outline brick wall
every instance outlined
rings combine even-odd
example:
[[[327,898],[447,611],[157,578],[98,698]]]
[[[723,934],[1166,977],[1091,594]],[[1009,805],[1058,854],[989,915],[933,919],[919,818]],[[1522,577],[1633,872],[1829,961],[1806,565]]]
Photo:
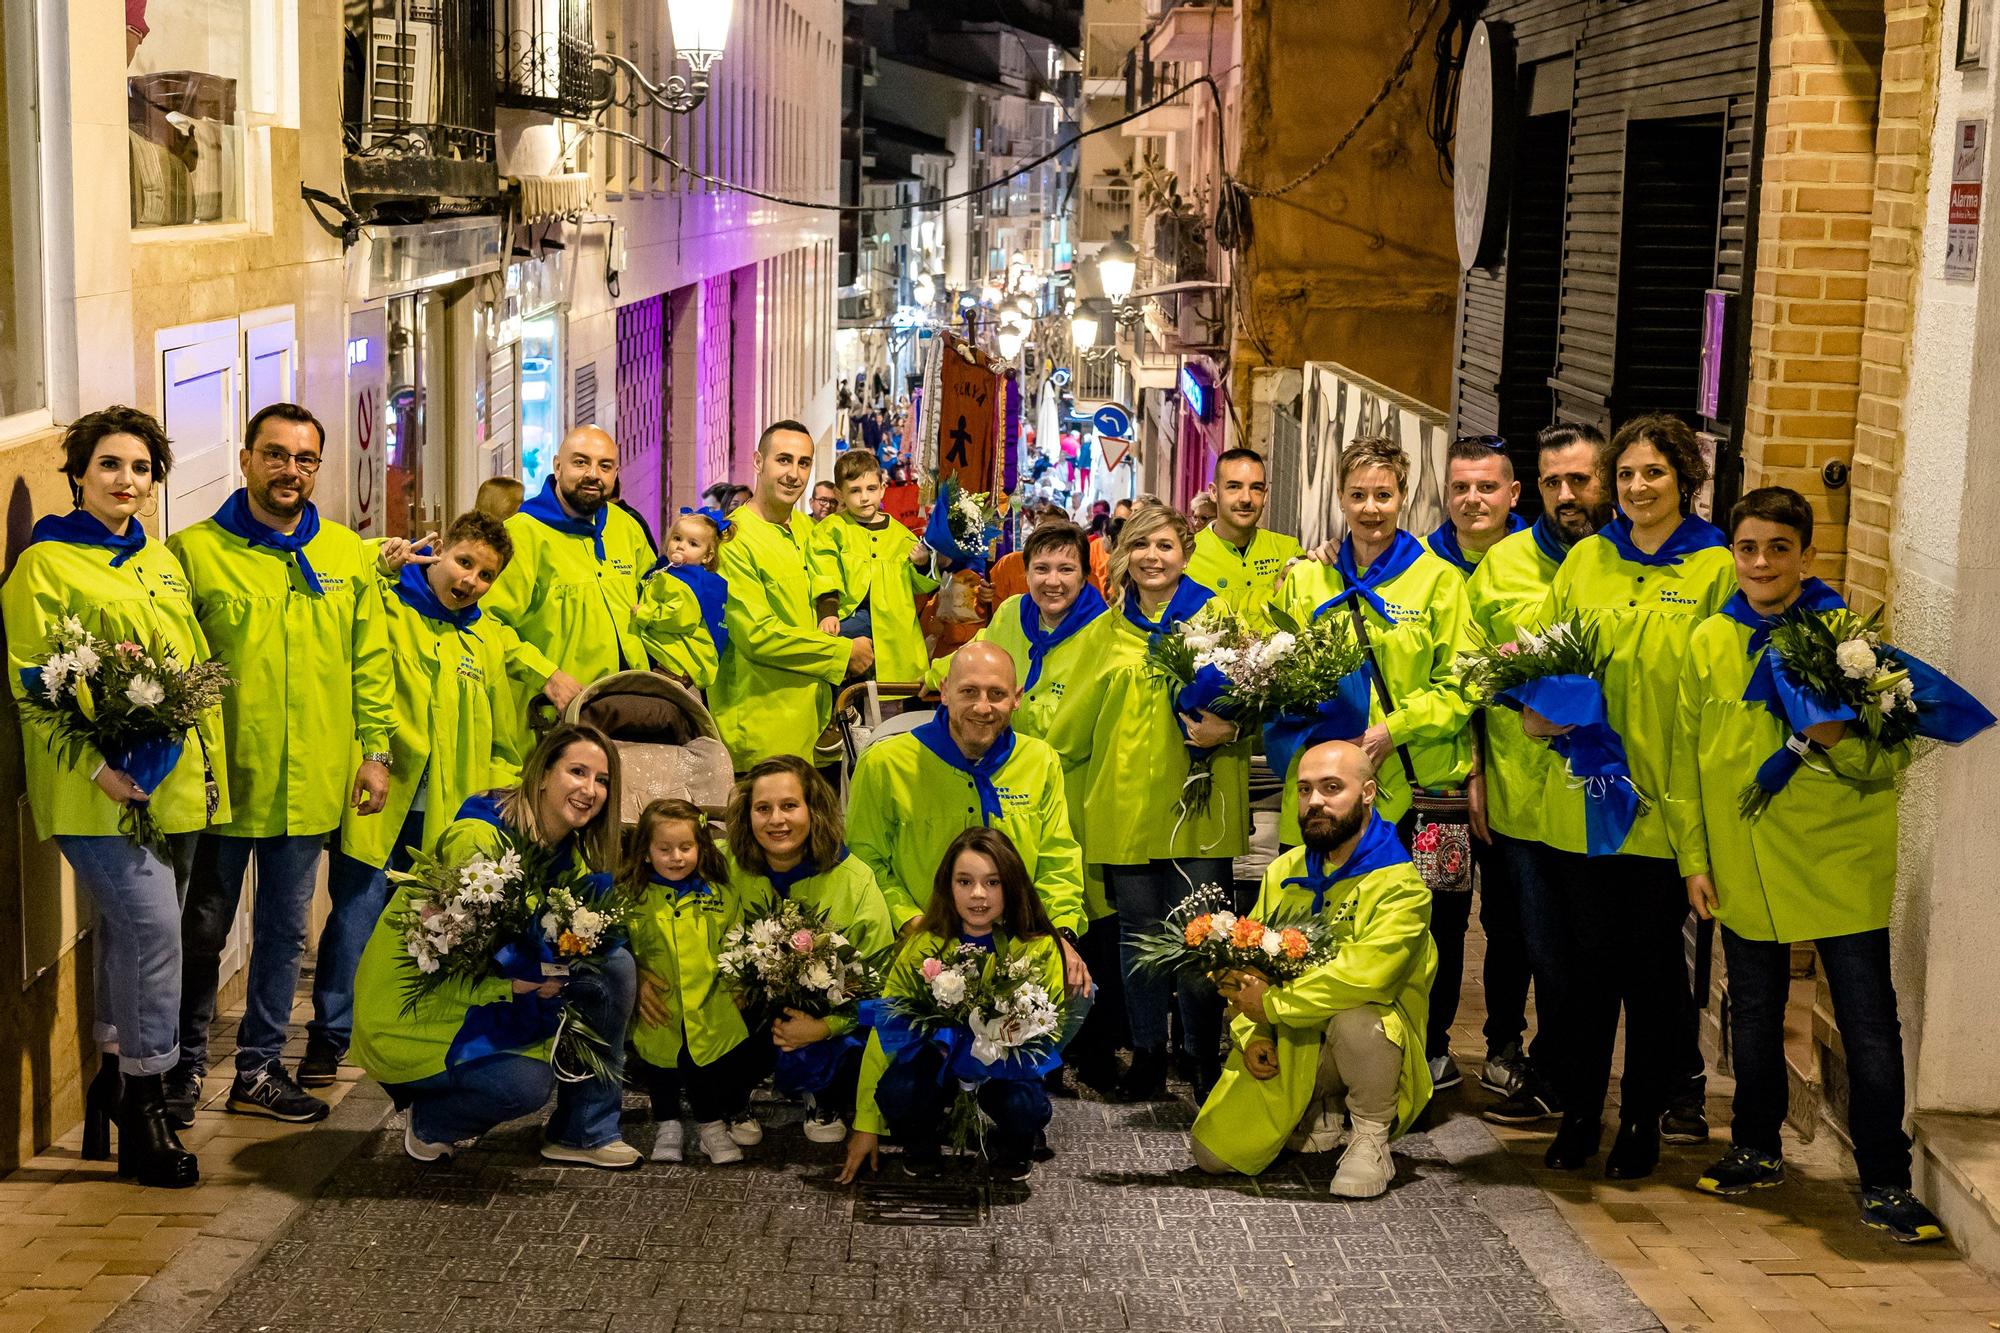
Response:
[[[1882,0],[1775,0],[1772,19],[1770,100],[1767,113],[1751,348],[1751,379],[1744,433],[1745,489],[1769,483],[1790,486],[1811,499],[1821,526],[1817,536],[1821,576],[1838,579],[1844,567],[1849,492],[1828,487],[1822,473],[1830,462],[1850,463],[1855,450],[1875,216],[1876,128],[1884,24]]]
[[[1848,526],[1845,580],[1850,601],[1863,610],[1883,605],[1890,595],[1889,536],[1901,462],[1906,365],[1912,335],[1938,65],[1939,21],[1930,0],[1885,0],[1886,25],[1875,155],[1874,204]]]

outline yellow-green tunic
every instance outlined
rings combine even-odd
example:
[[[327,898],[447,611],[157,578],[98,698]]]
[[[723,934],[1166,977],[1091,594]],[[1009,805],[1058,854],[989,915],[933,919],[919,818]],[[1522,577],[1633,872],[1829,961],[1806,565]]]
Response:
[[[1191,753],[1176,718],[1173,684],[1147,662],[1148,634],[1113,607],[1074,637],[1080,671],[1071,676],[1045,738],[1077,780],[1070,808],[1081,820],[1074,830],[1088,866],[1135,866],[1159,859],[1237,857],[1248,851],[1248,739],[1215,749],[1211,761],[1212,791],[1206,811],[1185,809],[1181,792],[1191,768]]]
[[[108,643],[129,642],[170,653],[182,668],[210,658],[211,648],[196,615],[183,569],[166,543],[151,537],[117,569],[109,565],[116,552],[106,547],[47,540],[27,546],[0,591],[8,650],[8,682],[17,701],[26,694],[20,671],[38,665],[51,654],[50,632],[64,617],[75,616],[87,630]],[[40,836],[116,836],[123,809],[99,789],[92,777],[105,757],[88,748],[76,765],[62,764],[49,745],[53,733],[47,720],[23,710],[21,717],[26,790]],[[223,707],[206,711],[173,769],[152,794],[149,810],[164,834],[192,832],[208,825],[203,757],[205,747],[223,798],[214,820],[226,824],[230,816]]]
[[[814,610],[814,580],[808,558],[814,525],[802,514],[793,512],[784,526],[770,523],[747,505],[732,513],[734,532],[721,548],[720,571],[730,586],[725,621],[730,641],[708,699],[719,730],[739,773],[776,754],[810,758],[831,714],[832,690],[846,675],[851,649],[847,640],[819,631]]]
[[[696,1065],[709,1065],[748,1038],[747,1025],[727,986],[719,979],[716,961],[728,932],[747,918],[765,917],[775,906],[766,883],[763,894],[741,892],[734,884],[710,885],[706,893],[677,894],[672,886],[649,880],[629,921],[630,947],[638,967],[662,980],[670,1016],[665,1025],[650,1025],[635,1013],[630,1032],[632,1043],[643,1059],[657,1068],[677,1068],[684,1050]]]
[[[898,928],[928,909],[938,867],[951,841],[966,829],[982,825],[979,796],[971,777],[939,759],[912,734],[897,734],[875,743],[863,754],[852,775],[846,826],[851,850],[873,868]],[[1013,752],[992,778],[1003,812],[991,825],[1012,839],[1055,927],[1081,933],[1086,927],[1080,850],[1072,835],[1060,761],[1043,741],[1016,734]]]
[[[231,820],[217,831],[235,837],[325,834],[339,827],[355,773],[338,761],[353,752],[386,752],[394,725],[392,661],[374,556],[355,533],[326,519],[303,551],[321,583],[321,594],[312,594],[291,554],[251,545],[209,519],[168,538],[192,589],[194,606],[213,653],[228,665],[233,682],[224,695]]]
[[[730,882],[745,902],[775,903],[778,898],[787,897],[822,914],[830,927],[844,935],[863,956],[875,961],[888,957],[896,942],[896,927],[887,902],[869,865],[859,856],[847,854],[828,870],[798,880],[786,895],[778,893],[768,878],[731,863]],[[855,1021],[851,1013],[831,1015],[826,1020],[834,1036],[851,1030]]]
[[[1495,831],[1520,840],[1544,841],[1544,828],[1553,825],[1558,829],[1550,841],[1580,847],[1586,838],[1582,803],[1548,801],[1548,792],[1566,778],[1563,761],[1542,743],[1526,736],[1520,711],[1503,706],[1484,709],[1487,762],[1485,768],[1489,824]],[[1531,529],[1508,535],[1486,552],[1467,582],[1472,648],[1482,651],[1518,640],[1524,618],[1534,616],[1546,600],[1559,564],[1544,552]]]
[[[381,595],[394,669],[393,724],[388,748],[393,757],[392,780],[383,811],[363,817],[349,807],[342,812],[340,851],[378,869],[389,862],[420,785],[427,786],[421,846],[434,846],[469,795],[516,783],[529,740],[523,702],[508,675],[513,633],[484,613],[463,630],[417,612],[395,593],[393,580],[382,580]],[[358,767],[362,750],[355,745],[349,759]]]
[[[706,690],[714,684],[719,667],[717,650],[703,618],[700,603],[691,586],[664,567],[645,578],[633,620],[633,629],[648,656],[667,670],[687,678],[695,688]]]
[[[864,600],[870,608],[870,634],[876,654],[875,678],[886,683],[920,682],[931,659],[918,618],[915,596],[934,591],[939,584],[913,567],[908,556],[919,541],[907,526],[882,513],[880,527],[870,529],[840,510],[813,529],[808,560],[816,566],[818,582],[814,594],[838,593],[840,618],[852,616]]]
[[[559,669],[584,685],[623,669],[644,669],[648,657],[633,623],[644,575],[656,558],[639,523],[616,505],[608,505],[602,537],[605,555],[600,562],[592,538],[560,532],[530,514],[520,511],[505,520],[515,553],[480,605],[519,635],[522,679],[538,684]]]
[[[1044,936],[1017,941],[996,927],[992,936],[994,947],[988,967],[1001,966],[1023,951],[1035,962],[1036,980],[1059,1004],[1064,993],[1064,962],[1056,937]],[[876,1102],[876,1091],[891,1062],[877,1035],[871,1031],[862,1062],[853,1127],[857,1132],[883,1134],[889,1131]],[[883,996],[916,997],[926,985],[918,970],[924,958],[938,954],[945,946],[940,937],[926,932],[909,937],[896,952],[894,964],[885,971]]]
[[[1680,683],[1664,812],[1681,874],[1708,873],[1716,883],[1716,918],[1742,939],[1789,942],[1828,938],[1885,928],[1889,923],[1895,888],[1898,836],[1896,776],[1910,763],[1909,746],[1885,750],[1854,732],[1804,763],[1759,816],[1745,820],[1737,803],[1762,763],[1783,747],[1789,731],[1764,705],[1741,699],[1760,654],[1747,652],[1751,629],[1720,613],[1702,622],[1691,634]]]
[[[1185,575],[1210,589],[1245,620],[1250,627],[1264,634],[1276,628],[1269,611],[1281,601],[1277,581],[1286,564],[1302,556],[1302,547],[1296,538],[1259,528],[1247,547],[1239,549],[1226,541],[1210,526],[1196,534]]]
[[[1050,651],[1044,658],[1042,674],[1024,695],[1013,719],[1014,730],[1023,735],[1045,738],[1053,717],[1072,678],[1085,668],[1081,647],[1085,634],[1080,630]],[[1018,682],[1027,682],[1031,666],[1029,641],[1021,626],[1022,607],[1033,604],[1025,594],[1018,594],[1001,603],[988,623],[975,634],[972,641],[991,643],[1006,651],[1014,663]],[[956,653],[935,660],[925,678],[926,686],[939,690]],[[1117,614],[1108,610],[1103,615]]]
[[[1598,651],[1608,656],[1603,682],[1609,722],[1623,740],[1634,785],[1652,804],[1636,819],[1620,853],[1670,859],[1673,855],[1664,813],[1673,728],[1678,710],[1679,676],[1695,626],[1718,611],[1737,589],[1733,557],[1726,547],[1703,548],[1684,555],[1676,565],[1650,566],[1626,560],[1608,537],[1596,533],[1574,545],[1556,575],[1542,610],[1524,621],[1537,631],[1570,619],[1594,635]],[[1543,841],[1564,851],[1585,854],[1583,794],[1558,764],[1547,788]]]
[[[1236,1171],[1257,1175],[1277,1156],[1312,1103],[1326,1024],[1339,1012],[1367,1005],[1379,1012],[1385,1032],[1403,1053],[1394,1134],[1407,1133],[1434,1090],[1424,1052],[1429,993],[1436,970],[1436,949],[1429,932],[1431,897],[1413,863],[1401,862],[1332,884],[1320,913],[1339,949],[1331,961],[1264,995],[1267,1024],[1260,1025],[1239,1014],[1232,1023],[1233,1047],[1221,1076],[1196,1118],[1192,1134],[1202,1145]],[[1306,851],[1301,846],[1284,853],[1267,867],[1253,915],[1309,911],[1311,891],[1281,881],[1304,873]],[[1256,1036],[1275,1041],[1280,1072],[1268,1080],[1253,1079],[1244,1066],[1243,1047]]]
[[[1386,618],[1364,599],[1361,605],[1376,660],[1396,708],[1384,718],[1379,692],[1370,687],[1370,725],[1386,721],[1392,741],[1407,747],[1419,784],[1432,789],[1463,785],[1472,765],[1471,708],[1458,682],[1456,660],[1470,642],[1470,612],[1463,575],[1453,565],[1425,549],[1406,570],[1374,589],[1389,613]],[[1318,608],[1347,589],[1345,580],[1334,566],[1307,562],[1293,567],[1286,580],[1281,604],[1298,623],[1308,623]],[[1374,809],[1392,824],[1412,805],[1409,784],[1400,758],[1391,752],[1374,774],[1379,788]],[[1281,800],[1279,839],[1289,845],[1301,841],[1295,800]],[[1284,792],[1292,791],[1298,774],[1296,758],[1285,775]],[[1353,618],[1345,603],[1326,613]]]

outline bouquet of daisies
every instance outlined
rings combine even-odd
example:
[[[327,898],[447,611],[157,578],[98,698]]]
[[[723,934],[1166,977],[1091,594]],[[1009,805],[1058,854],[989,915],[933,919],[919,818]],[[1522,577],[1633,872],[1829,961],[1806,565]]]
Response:
[[[1148,667],[1175,686],[1175,716],[1203,711],[1251,725],[1270,694],[1280,663],[1293,648],[1293,636],[1285,633],[1263,638],[1252,631],[1238,613],[1219,598],[1212,598],[1166,633],[1154,634],[1147,645]],[[1190,749],[1190,770],[1181,795],[1185,809],[1198,814],[1207,810],[1212,794],[1212,748],[1196,747]]]
[[[959,1092],[948,1124],[951,1140],[961,1151],[978,1137],[981,1125],[975,1090],[988,1079],[1039,1080],[1060,1065],[1059,1049],[1066,1035],[1066,1005],[1039,981],[1033,957],[1021,950],[1006,957],[967,943],[955,942],[901,958],[882,998],[863,1007],[887,1053],[894,1058],[916,1043],[930,1041],[942,1047],[946,1074],[959,1082]]]
[[[1549,747],[1565,760],[1569,775],[1586,793],[1587,852],[1592,856],[1616,854],[1639,816],[1651,807],[1651,799],[1635,786],[1622,739],[1610,723],[1602,682],[1606,658],[1599,650],[1592,632],[1566,620],[1538,635],[1522,632],[1517,640],[1459,658],[1459,674],[1467,696],[1481,706],[1503,705],[1519,711],[1531,709],[1569,732],[1549,738]]]
[[[1819,609],[1794,608],[1771,625],[1768,647],[1754,670],[1743,700],[1763,703],[1792,734],[1786,745],[1765,761],[1741,795],[1741,810],[1746,818],[1760,814],[1800,767],[1810,749],[1803,737],[1804,728],[1828,721],[1848,722],[1874,744],[1884,747],[1907,745],[1920,736],[1959,744],[1993,724],[1995,716],[1965,690],[1931,666],[1883,641],[1879,613],[1864,617],[1840,604]]]
[[[1324,925],[1314,913],[1269,914],[1264,918],[1234,913],[1228,894],[1218,886],[1208,883],[1168,912],[1160,928],[1138,938],[1134,966],[1156,972],[1213,975],[1230,971],[1256,972],[1273,984],[1283,984],[1328,961],[1335,952]]]
[[[996,496],[965,491],[956,479],[947,478],[941,484],[923,536],[923,544],[937,554],[947,568],[968,570],[982,577],[986,574],[993,544],[1001,534],[1001,515]]]
[[[1325,741],[1351,739],[1364,733],[1368,727],[1370,679],[1366,657],[1348,621],[1337,615],[1324,615],[1301,627],[1277,607],[1271,612],[1280,629],[1274,639],[1290,639],[1289,649],[1279,658],[1271,685],[1261,704],[1266,759],[1273,771],[1283,778],[1295,757],[1306,748]]]
[[[546,984],[598,969],[609,952],[623,941],[630,904],[613,889],[610,876],[577,870],[509,830],[499,854],[476,853],[456,863],[427,852],[417,852],[408,871],[389,871],[390,881],[413,889],[389,922],[405,946],[405,1013],[450,982],[468,986],[491,977]],[[453,1063],[553,1039],[551,1065],[559,1079],[571,1082],[610,1077],[609,1044],[559,993],[550,997],[531,991],[470,1009],[449,1061]]]
[[[740,923],[728,932],[717,960],[718,972],[749,1011],[775,1017],[787,1009],[822,1018],[875,991],[877,977],[867,958],[841,933],[829,926],[822,912],[787,898],[769,915]]]
[[[222,663],[212,660],[183,665],[166,649],[127,641],[109,643],[90,633],[76,616],[65,616],[50,635],[50,653],[37,665],[22,669],[25,711],[50,725],[50,747],[67,766],[79,766],[91,749],[150,795],[179,763],[187,737],[205,713],[219,706],[230,677]],[[119,828],[134,844],[152,849],[164,859],[166,843],[146,802],[127,802]],[[219,807],[219,789],[204,751],[207,817],[212,818]]]

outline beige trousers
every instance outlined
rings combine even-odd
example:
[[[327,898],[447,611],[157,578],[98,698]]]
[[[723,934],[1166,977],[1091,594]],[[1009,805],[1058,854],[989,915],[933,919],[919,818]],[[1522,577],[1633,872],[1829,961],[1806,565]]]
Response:
[[[1299,1123],[1309,1126],[1327,1109],[1344,1109],[1355,1120],[1394,1125],[1402,1070],[1402,1049],[1388,1037],[1382,1019],[1384,1007],[1369,1005],[1339,1012],[1328,1023],[1321,1050],[1313,1100]],[[1233,1169],[1206,1149],[1197,1139],[1191,1139],[1196,1164],[1205,1172],[1223,1174]]]

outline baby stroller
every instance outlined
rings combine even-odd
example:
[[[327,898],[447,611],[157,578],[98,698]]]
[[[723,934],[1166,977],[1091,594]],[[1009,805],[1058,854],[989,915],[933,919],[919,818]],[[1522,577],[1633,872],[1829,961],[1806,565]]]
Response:
[[[833,711],[833,726],[838,734],[838,754],[828,754],[823,744],[820,759],[823,763],[839,762],[841,778],[841,795],[844,801],[854,768],[861,754],[877,740],[914,729],[932,718],[934,709],[923,705],[921,684],[866,681],[847,686],[837,694]],[[884,711],[884,702],[900,704],[900,711]]]
[[[565,712],[563,721],[596,726],[612,740],[618,751],[622,773],[621,822],[631,826],[649,801],[671,798],[685,799],[718,819],[723,813],[733,782],[732,761],[711,715],[695,692],[672,678],[656,672],[635,670],[616,673],[585,686]]]

